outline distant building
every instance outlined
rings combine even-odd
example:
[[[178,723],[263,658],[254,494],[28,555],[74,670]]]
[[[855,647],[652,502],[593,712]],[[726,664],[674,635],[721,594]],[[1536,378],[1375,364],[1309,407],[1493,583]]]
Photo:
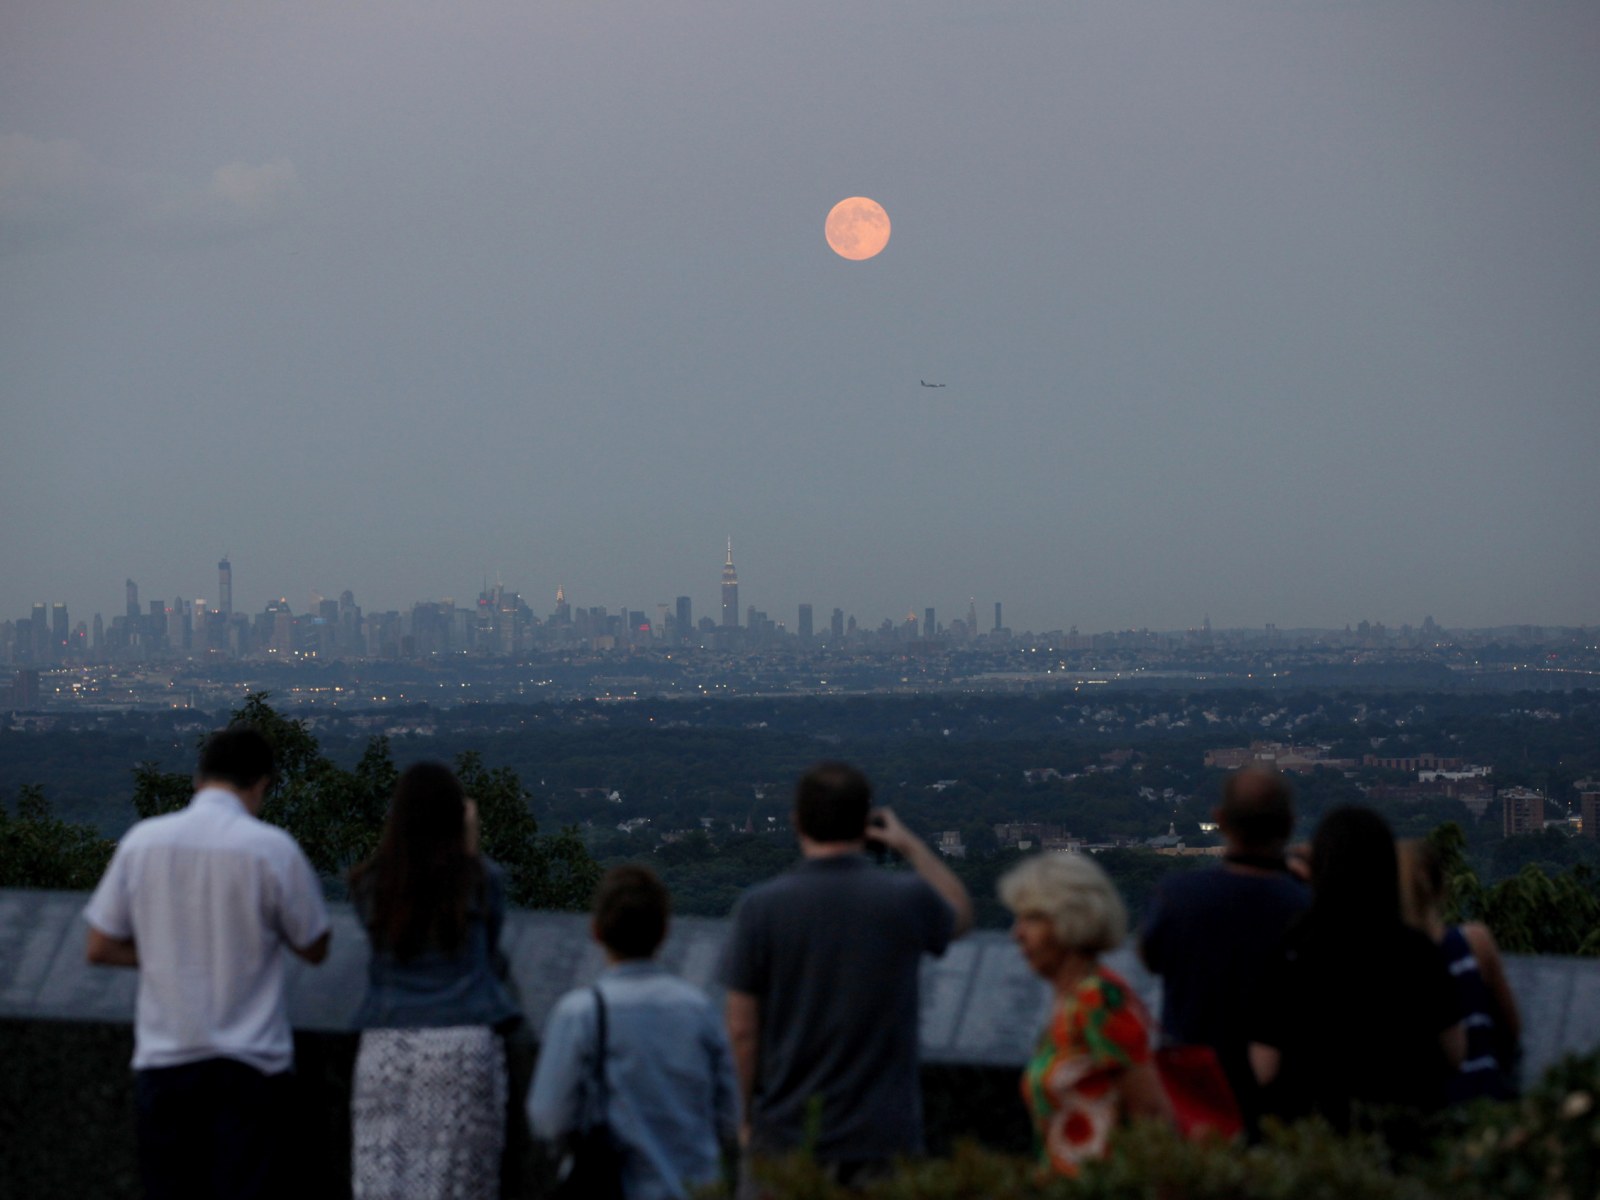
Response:
[[[813,637],[813,606],[808,603],[803,603],[798,606],[797,632],[800,639],[803,643],[809,644]]]
[[[1166,834],[1147,839],[1144,844],[1149,848],[1158,850],[1182,848],[1185,844],[1184,837],[1176,833],[1175,822],[1171,822]]]
[[[33,604],[29,628],[32,659],[36,664],[58,661],[59,655],[52,652],[50,628],[46,605],[42,603]]]
[[[218,562],[219,584],[219,611],[223,614],[224,622],[230,621],[233,613],[231,566],[229,559],[225,556]]]
[[[1507,837],[1543,832],[1545,798],[1543,794],[1529,788],[1515,787],[1500,790],[1499,797],[1503,806],[1503,834]]]
[[[1247,767],[1264,767],[1292,773],[1309,773],[1319,768],[1346,770],[1354,768],[1358,764],[1352,759],[1327,758],[1328,747],[1317,745],[1296,746],[1273,742],[1253,742],[1247,747],[1209,749],[1205,752],[1203,762],[1206,767],[1227,770],[1237,770]]]
[[[994,829],[997,840],[1002,847],[1043,850],[1049,852],[1079,852],[1084,844],[1081,839],[1074,838],[1064,826],[1037,822],[1005,822],[995,824]]]
[[[1426,771],[1445,772],[1456,772],[1464,769],[1464,760],[1457,757],[1448,757],[1433,755],[1422,755],[1403,757],[1383,757],[1367,753],[1362,760],[1362,766],[1403,771],[1409,773]]]
[[[1489,768],[1481,768],[1474,772],[1419,772],[1418,782],[1406,784],[1376,784],[1369,787],[1366,793],[1369,800],[1405,803],[1418,803],[1433,800],[1458,800],[1470,810],[1475,819],[1481,817],[1495,796]]]
[[[729,538],[725,563],[722,570],[721,591],[722,624],[724,628],[738,628],[740,623],[738,604],[738,580],[732,556],[731,538]]]
[[[1585,791],[1580,794],[1581,834],[1589,839],[1600,839],[1600,791]]]
[[[65,655],[69,647],[70,637],[70,621],[67,606],[63,603],[58,602],[51,605],[51,642],[52,656],[59,660]]]
[[[18,709],[33,709],[38,707],[40,675],[37,670],[25,669],[17,672],[11,686],[11,707]]]
[[[679,642],[688,642],[693,640],[695,628],[693,623],[691,598],[685,595],[676,597],[675,612],[675,631]]]

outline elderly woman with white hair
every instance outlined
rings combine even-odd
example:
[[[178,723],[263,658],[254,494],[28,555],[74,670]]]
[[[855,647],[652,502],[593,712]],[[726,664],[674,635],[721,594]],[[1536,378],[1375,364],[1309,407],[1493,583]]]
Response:
[[[998,894],[1014,915],[1012,934],[1029,966],[1055,989],[1051,1014],[1021,1079],[1022,1095],[1034,1122],[1041,1164],[1062,1175],[1076,1175],[1080,1162],[1104,1155],[1111,1132],[1119,1123],[1135,1118],[1172,1119],[1172,1110],[1153,1061],[1151,1017],[1130,985],[1099,962],[1099,954],[1120,944],[1127,932],[1126,908],[1106,873],[1086,855],[1047,853],[1024,860],[1001,879]]]

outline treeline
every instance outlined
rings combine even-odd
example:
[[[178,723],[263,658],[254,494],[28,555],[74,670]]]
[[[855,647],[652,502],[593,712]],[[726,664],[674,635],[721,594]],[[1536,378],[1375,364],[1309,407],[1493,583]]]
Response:
[[[483,705],[356,712],[318,709],[306,718],[328,759],[350,769],[360,761],[375,722],[390,729],[393,753],[402,764],[423,757],[450,759],[472,751],[517,773],[535,796],[541,818],[557,823],[606,823],[647,816],[659,827],[691,827],[704,815],[728,824],[784,814],[789,781],[818,757],[842,757],[860,763],[894,803],[913,805],[919,820],[946,829],[1010,819],[1069,820],[1074,833],[1090,837],[1151,837],[1172,822],[1201,821],[1213,805],[1218,776],[1201,766],[1206,749],[1264,740],[1327,744],[1335,757],[1444,753],[1494,768],[1496,784],[1539,786],[1558,804],[1571,802],[1578,779],[1600,777],[1600,698],[1589,692],[1500,694],[1384,692],[1134,691],[1087,689],[1039,695],[960,695],[718,700],[642,700],[629,704]],[[116,833],[130,821],[130,767],[149,760],[170,771],[187,771],[200,730],[226,717],[179,713],[107,715],[96,730],[25,733],[0,730],[0,794],[15,795],[24,784],[45,784],[59,814]],[[1300,785],[1306,826],[1327,806],[1362,795],[1358,783],[1399,781],[1403,777],[1369,768],[1352,780],[1308,778]],[[1425,813],[1425,817],[1461,820],[1476,851],[1480,832],[1457,805]],[[1043,769],[1078,778],[1042,787],[1025,783],[1022,772]],[[1142,788],[1181,798],[1165,805],[1133,802]],[[1132,754],[1126,770],[1102,772],[1108,754]],[[614,792],[622,804],[608,808],[602,798]],[[1493,834],[1493,809],[1482,829]]]
[[[1205,749],[1263,739],[1332,745],[1335,755],[1444,753],[1495,767],[1497,783],[1541,781],[1556,802],[1577,778],[1600,778],[1600,706],[1589,692],[1492,695],[1409,693],[1115,692],[1093,690],[1029,696],[961,695],[469,706],[285,718],[257,695],[240,712],[267,723],[293,767],[269,815],[293,830],[336,889],[345,869],[372,846],[396,768],[424,757],[454,762],[494,816],[490,851],[528,874],[527,895],[558,905],[582,904],[581,886],[551,893],[542,879],[594,863],[644,859],[660,866],[685,913],[723,916],[743,888],[780,870],[796,854],[787,821],[793,779],[820,757],[849,758],[874,778],[879,796],[924,836],[957,831],[968,852],[958,863],[988,923],[1003,923],[992,882],[1018,854],[996,843],[996,823],[1036,820],[1090,841],[1138,842],[1174,829],[1194,845],[1217,800],[1225,773],[1202,767]],[[11,880],[96,878],[95,859],[135,818],[187,800],[196,745],[204,730],[228,718],[181,712],[104,717],[104,727],[81,732],[0,733],[0,807]],[[1545,878],[1585,880],[1578,867],[1600,873],[1600,842],[1557,832],[1504,840],[1496,805],[1478,822],[1456,801],[1380,804],[1400,836],[1422,836],[1449,822],[1459,827],[1461,860],[1485,892],[1533,867]],[[1321,771],[1295,779],[1302,838],[1334,804],[1365,802],[1364,783],[1396,781],[1395,773]],[[1194,863],[1131,850],[1103,856],[1137,914],[1162,875]],[[88,814],[73,789],[90,788],[96,799]],[[374,737],[374,723],[401,731]]]
[[[387,739],[373,736],[352,768],[342,766],[329,757],[302,722],[281,716],[257,693],[229,718],[251,724],[274,746],[280,777],[260,815],[292,833],[334,897],[342,896],[347,871],[375,850],[398,773]],[[573,829],[541,834],[528,794],[514,771],[504,767],[489,768],[475,751],[456,755],[453,767],[479,808],[484,850],[505,867],[512,902],[525,908],[586,908],[600,870]],[[0,886],[92,889],[108,862],[115,843],[90,826],[58,818],[41,787],[24,784],[14,807],[0,802]],[[193,793],[192,771],[170,771],[150,760],[133,766],[131,808],[140,820],[186,806]]]

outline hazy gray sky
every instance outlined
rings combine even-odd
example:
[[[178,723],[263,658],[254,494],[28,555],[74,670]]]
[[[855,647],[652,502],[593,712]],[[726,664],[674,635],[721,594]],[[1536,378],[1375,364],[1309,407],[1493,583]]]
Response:
[[[798,601],[875,622],[934,604],[943,620],[1000,598],[1014,628],[1356,623],[1596,623],[1600,611],[1600,4],[1536,0],[1344,2],[913,0],[756,4],[706,0],[339,0],[18,1],[0,18],[0,504],[5,512],[0,617],[63,599],[76,619],[121,611],[125,575],[149,597],[216,597],[215,560],[231,554],[238,608],[350,589],[370,609],[475,594],[487,570],[547,611],[559,583],[575,603],[648,608],[684,592],[712,613],[725,539],[732,535],[744,600],[793,625]],[[876,198],[894,223],[883,255],[851,264],[823,243],[828,208],[851,194]]]

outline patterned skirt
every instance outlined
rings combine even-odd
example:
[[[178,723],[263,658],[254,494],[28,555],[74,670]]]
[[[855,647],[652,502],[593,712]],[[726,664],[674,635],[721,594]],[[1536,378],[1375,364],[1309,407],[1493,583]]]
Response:
[[[352,1108],[352,1187],[355,1200],[497,1200],[508,1096],[502,1040],[486,1025],[443,1028],[371,1029],[362,1032],[354,1074]]]

